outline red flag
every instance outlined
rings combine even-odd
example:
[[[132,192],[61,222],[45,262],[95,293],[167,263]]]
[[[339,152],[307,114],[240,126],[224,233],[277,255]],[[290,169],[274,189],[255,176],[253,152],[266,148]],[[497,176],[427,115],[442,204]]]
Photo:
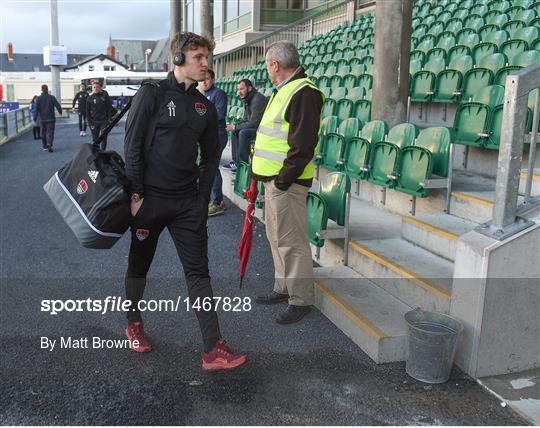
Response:
[[[254,218],[255,202],[257,198],[258,192],[257,184],[256,180],[252,179],[249,188],[245,191],[245,195],[248,202],[242,234],[237,254],[240,262],[240,288],[242,288],[242,284],[245,274],[252,244],[252,234]]]

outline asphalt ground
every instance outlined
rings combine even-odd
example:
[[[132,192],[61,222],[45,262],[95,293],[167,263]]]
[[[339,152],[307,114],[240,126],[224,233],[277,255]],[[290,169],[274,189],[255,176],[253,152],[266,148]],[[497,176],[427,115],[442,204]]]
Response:
[[[233,348],[248,352],[249,363],[229,373],[204,373],[200,367],[200,335],[194,314],[185,310],[144,313],[145,326],[155,348],[149,354],[137,354],[125,349],[92,349],[61,349],[60,338],[79,338],[124,339],[125,320],[122,312],[64,312],[54,315],[40,310],[43,299],[103,299],[107,296],[123,297],[123,278],[127,263],[129,233],[110,250],[87,250],[79,245],[42,190],[43,185],[74,153],[81,142],[90,142],[90,137],[81,138],[72,118],[58,120],[54,153],[42,152],[40,143],[29,132],[0,147],[1,286],[0,291],[0,423],[4,425],[410,425],[519,425],[527,423],[456,368],[447,384],[425,385],[405,375],[405,363],[377,365],[319,312],[314,309],[301,323],[282,327],[273,321],[278,310],[286,306],[252,306],[250,311],[219,311],[222,333]],[[244,214],[230,203],[225,214],[209,219],[209,258],[215,296],[253,298],[272,289],[272,262],[262,223],[256,224],[251,258],[244,287],[239,290],[237,252]],[[145,299],[175,299],[186,294],[185,280],[172,242],[166,231],[162,237],[151,269]],[[122,153],[122,124],[109,136],[109,147]],[[53,350],[41,348],[43,337],[59,342]]]

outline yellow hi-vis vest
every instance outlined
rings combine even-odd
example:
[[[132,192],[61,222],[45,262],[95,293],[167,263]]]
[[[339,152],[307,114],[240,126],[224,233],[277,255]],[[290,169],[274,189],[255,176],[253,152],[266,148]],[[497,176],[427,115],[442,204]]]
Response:
[[[285,113],[294,95],[307,86],[319,91],[324,101],[324,96],[320,90],[307,78],[301,78],[286,83],[278,92],[273,94],[270,99],[265,110],[257,131],[252,164],[252,170],[254,174],[269,177],[278,175],[283,166],[284,161],[290,148],[288,142],[289,124],[285,118]],[[313,162],[309,162],[298,179],[309,179],[314,177],[315,166]],[[315,156],[318,151],[318,144],[313,154]],[[320,124],[321,118],[317,118]]]

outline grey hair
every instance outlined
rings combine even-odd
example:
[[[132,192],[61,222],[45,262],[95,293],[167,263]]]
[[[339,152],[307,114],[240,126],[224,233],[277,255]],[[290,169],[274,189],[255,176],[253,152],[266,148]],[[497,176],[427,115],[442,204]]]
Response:
[[[300,65],[300,60],[298,51],[295,45],[290,41],[285,40],[283,41],[278,41],[271,44],[268,48],[266,54],[266,58],[267,60],[271,59],[276,61],[280,64],[282,68],[287,69],[297,69]]]

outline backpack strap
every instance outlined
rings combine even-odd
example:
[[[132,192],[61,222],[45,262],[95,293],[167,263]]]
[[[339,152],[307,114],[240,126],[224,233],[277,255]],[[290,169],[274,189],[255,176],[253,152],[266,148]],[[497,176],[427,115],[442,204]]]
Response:
[[[141,85],[152,85],[155,89],[155,93],[154,104],[153,108],[154,112],[149,122],[148,128],[146,136],[144,143],[144,154],[145,158],[147,157],[151,148],[151,144],[155,134],[155,131],[157,127],[157,123],[159,119],[159,113],[160,107],[165,97],[165,85],[167,81],[166,79],[159,81],[152,79],[148,79],[143,81]]]

